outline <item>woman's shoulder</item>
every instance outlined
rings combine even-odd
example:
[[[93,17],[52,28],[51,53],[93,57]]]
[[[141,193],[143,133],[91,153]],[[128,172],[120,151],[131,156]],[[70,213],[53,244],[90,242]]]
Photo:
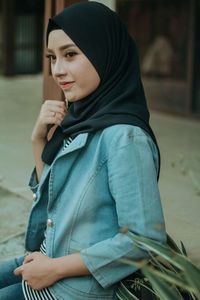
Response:
[[[157,148],[150,135],[143,129],[137,126],[126,124],[118,124],[105,128],[100,134],[100,138],[101,146],[103,143],[103,146],[107,149],[108,153],[113,153],[113,151],[117,151],[117,150],[128,146],[133,147],[137,147],[142,148],[144,147],[152,152],[153,155],[158,156],[157,149]]]
[[[105,128],[101,133],[104,138],[104,139],[108,140],[110,144],[114,143],[121,144],[125,144],[129,143],[138,137],[142,137],[145,139],[151,139],[151,138],[147,132],[141,128],[137,126],[126,124],[118,124]]]

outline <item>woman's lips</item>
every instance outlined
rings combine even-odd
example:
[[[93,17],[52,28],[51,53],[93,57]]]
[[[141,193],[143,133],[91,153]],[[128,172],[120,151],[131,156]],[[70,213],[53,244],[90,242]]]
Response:
[[[68,81],[70,82],[65,81],[67,82],[59,82],[59,86],[60,85],[62,89],[67,89],[71,88],[71,87],[74,83],[74,81]]]

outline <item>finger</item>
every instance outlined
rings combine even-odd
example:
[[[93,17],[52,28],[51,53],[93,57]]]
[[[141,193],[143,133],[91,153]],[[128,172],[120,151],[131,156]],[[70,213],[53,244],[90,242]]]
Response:
[[[49,112],[50,113],[46,114],[47,115],[43,117],[44,120],[48,119],[47,118],[53,122],[56,121],[62,121],[64,119],[64,115],[60,113],[52,112],[51,113]]]
[[[47,111],[46,114],[46,116],[50,117],[54,117],[57,115],[55,114],[59,114],[57,112],[53,111]]]
[[[56,118],[59,120],[63,120],[64,116],[63,114],[59,113],[55,113],[54,116]]]
[[[23,266],[21,266],[17,268],[13,271],[14,275],[18,276],[21,275],[22,275],[23,270]]]
[[[54,119],[55,122],[59,121],[62,122],[62,119],[63,121],[65,115],[64,115],[60,113],[55,113],[54,111],[52,118],[52,122]]]
[[[54,112],[42,112],[44,113],[40,114],[40,121],[44,124],[52,125],[54,124],[58,124],[58,122],[62,122],[63,118],[64,120],[65,114],[58,113]]]
[[[63,107],[56,105],[48,104],[44,103],[42,106],[41,111],[42,114],[48,112],[53,112],[60,113],[64,115],[65,115],[67,111],[66,106],[61,106]]]
[[[42,254],[41,253],[37,251],[34,252],[33,252],[30,254],[26,255],[24,261],[28,262],[33,260],[38,257],[38,255]]]
[[[52,116],[56,117],[55,116],[57,115],[58,116],[64,117],[66,113],[66,111],[59,109],[55,109],[54,111],[52,110],[50,111]]]
[[[50,116],[54,116],[55,114],[56,113],[61,114],[63,116],[65,115],[67,111],[65,111],[67,110],[59,107],[51,107],[53,106],[49,107],[48,106],[44,107],[46,106],[42,107],[41,114],[48,114]]]
[[[34,258],[30,255],[27,255],[24,260],[23,263],[24,264],[31,262],[33,259]]]
[[[54,105],[45,103],[42,105],[42,109],[45,110],[60,112],[66,111],[66,106],[60,107],[62,106]]]
[[[53,106],[64,108],[65,107],[66,109],[66,102],[57,100],[45,100],[44,104],[48,105]]]
[[[56,102],[63,103],[66,101],[63,99],[44,99],[44,102],[48,101],[51,102]]]
[[[45,118],[45,123],[49,125],[55,125],[53,124],[57,125],[60,125],[61,121],[62,123],[63,118],[61,119],[59,119],[55,117],[49,117]]]

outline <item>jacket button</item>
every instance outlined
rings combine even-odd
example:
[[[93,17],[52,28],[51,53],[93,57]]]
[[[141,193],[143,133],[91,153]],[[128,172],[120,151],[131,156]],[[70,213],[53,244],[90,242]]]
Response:
[[[32,193],[34,194],[32,196],[34,201],[36,201],[37,197],[36,193]]]
[[[54,224],[53,223],[52,219],[47,219],[47,226],[49,227],[53,227]]]

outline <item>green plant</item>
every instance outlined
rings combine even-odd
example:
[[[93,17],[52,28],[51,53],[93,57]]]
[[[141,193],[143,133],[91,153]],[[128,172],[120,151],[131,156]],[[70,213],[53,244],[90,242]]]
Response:
[[[117,299],[122,300],[184,300],[195,300],[200,299],[200,269],[195,266],[187,256],[184,246],[181,243],[182,249],[181,251],[173,240],[168,236],[167,244],[163,245],[156,241],[127,232],[126,234],[137,243],[138,247],[145,248],[149,253],[151,260],[144,260],[138,263],[132,261],[127,259],[123,262],[137,267],[141,270],[127,278],[121,282],[117,291]]]

